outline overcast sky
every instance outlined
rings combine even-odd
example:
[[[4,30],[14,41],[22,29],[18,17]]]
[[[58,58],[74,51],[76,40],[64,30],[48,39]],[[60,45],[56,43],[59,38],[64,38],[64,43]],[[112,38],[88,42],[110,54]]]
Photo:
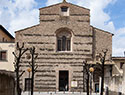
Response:
[[[68,2],[82,6],[90,9],[91,17],[91,25],[92,25],[98,28],[103,29],[110,32],[114,34],[113,41],[113,56],[124,56],[125,46],[125,8],[124,9],[125,0],[67,0]],[[0,0],[0,24],[1,24],[13,35],[14,35],[14,31],[22,29],[28,27],[38,24],[39,24],[39,8],[43,7],[57,3],[62,2],[62,0]]]

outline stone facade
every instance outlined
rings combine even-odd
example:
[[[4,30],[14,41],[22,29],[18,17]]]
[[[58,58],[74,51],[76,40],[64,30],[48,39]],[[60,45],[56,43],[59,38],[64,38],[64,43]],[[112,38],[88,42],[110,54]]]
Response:
[[[61,3],[50,6],[44,8],[40,8],[40,24],[35,26],[24,29],[17,31],[16,32],[16,36],[15,41],[20,43],[24,42],[25,43],[25,47],[30,47],[34,46],[36,47],[36,51],[38,54],[38,58],[36,62],[39,66],[35,75],[35,85],[34,90],[37,91],[59,91],[59,72],[62,71],[68,71],[69,77],[68,81],[69,91],[72,91],[79,92],[83,91],[83,60],[87,60],[89,64],[91,64],[95,63],[95,59],[97,54],[101,52],[105,49],[108,49],[108,55],[107,59],[110,59],[109,58],[112,53],[112,34],[96,28],[90,25],[90,10],[67,2],[62,2],[64,3]],[[70,51],[58,51],[57,46],[57,34],[63,31],[72,33],[71,34],[71,47]],[[25,87],[24,85],[25,83],[25,78],[28,78],[28,74],[27,70],[28,66],[28,59],[26,59],[26,55],[24,55],[22,59],[22,67],[21,69],[26,71],[22,78],[21,82],[23,91]],[[68,8],[68,13],[66,13],[70,16],[66,16],[62,15],[61,7],[62,7],[65,6]],[[71,87],[71,81],[74,81],[73,80],[77,81],[77,86],[75,89]]]

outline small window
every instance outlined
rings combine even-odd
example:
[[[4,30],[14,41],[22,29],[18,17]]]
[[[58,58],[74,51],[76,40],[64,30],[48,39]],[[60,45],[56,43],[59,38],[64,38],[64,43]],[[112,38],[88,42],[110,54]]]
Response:
[[[68,11],[68,7],[64,7],[66,6],[62,7],[61,8],[62,13],[63,12],[67,12]]]
[[[65,17],[69,16],[69,8],[65,6],[61,7],[61,16],[67,16]]]
[[[25,91],[31,91],[31,78],[25,78]]]
[[[120,69],[123,69],[124,62],[121,62],[120,65]]]
[[[0,51],[0,60],[7,60],[7,58],[6,51]]]

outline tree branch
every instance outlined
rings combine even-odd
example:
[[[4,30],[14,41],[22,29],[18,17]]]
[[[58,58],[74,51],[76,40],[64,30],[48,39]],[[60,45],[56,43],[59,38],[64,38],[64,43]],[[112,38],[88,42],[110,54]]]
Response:
[[[34,70],[34,74],[35,73],[38,67],[38,65],[37,65]]]
[[[37,59],[38,55],[38,53],[37,53],[34,59]]]
[[[29,50],[27,47],[21,54],[21,58],[22,56],[25,52]]]
[[[31,68],[32,66],[33,65],[29,62],[28,62],[30,66]]]
[[[23,71],[19,76],[19,78],[23,75],[25,71]]]
[[[13,51],[12,53],[17,60],[17,57],[15,53]]]

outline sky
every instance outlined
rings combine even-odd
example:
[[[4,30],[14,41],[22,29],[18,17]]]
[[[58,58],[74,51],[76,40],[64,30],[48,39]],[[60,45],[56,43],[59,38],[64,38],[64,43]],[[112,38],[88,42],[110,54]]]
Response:
[[[88,8],[90,9],[90,13],[91,25],[96,27],[110,32],[114,34],[113,39],[113,56],[124,56],[125,46],[125,18],[124,20],[125,14],[125,7],[124,9],[125,0],[68,0],[66,1],[83,7]],[[15,35],[14,32],[15,31],[38,24],[39,24],[39,8],[40,8],[54,4],[64,1],[62,0],[0,0],[0,24],[4,26],[13,36]]]

